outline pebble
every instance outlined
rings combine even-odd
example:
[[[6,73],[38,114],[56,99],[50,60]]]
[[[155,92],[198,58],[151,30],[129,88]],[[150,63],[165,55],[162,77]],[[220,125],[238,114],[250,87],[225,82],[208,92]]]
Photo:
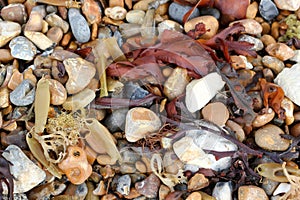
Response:
[[[83,59],[78,57],[79,58],[69,58],[64,60],[63,63],[68,74],[69,78],[66,84],[66,87],[68,94],[75,94],[79,92],[85,88],[90,82],[94,76],[96,72],[96,70],[94,64]]]
[[[11,62],[14,58],[11,54],[10,50],[8,49],[0,49],[0,62],[3,63],[7,63]],[[0,79],[0,84],[1,86],[2,82]]]
[[[31,82],[30,80],[26,79],[27,80],[23,80],[21,84],[17,86],[17,88],[10,93],[10,100],[14,105],[19,106],[26,106],[32,104],[34,100],[35,96],[35,90],[34,86]]]
[[[137,153],[131,150],[127,150],[123,152],[122,151],[122,155],[121,153],[123,163],[131,164],[135,164],[140,158],[140,155]]]
[[[118,6],[114,6],[116,7],[109,7],[105,9],[105,14],[108,18],[109,17],[114,20],[122,20],[126,18],[126,16],[127,12],[125,8]]]
[[[249,200],[253,199],[266,200],[270,200],[263,189],[253,185],[248,185],[246,186],[240,186],[238,190],[238,199],[241,200]]]
[[[200,15],[200,16],[204,16],[207,15],[215,17],[216,19],[220,19],[220,15],[221,15],[219,10],[215,8],[205,7],[207,8],[201,8],[199,9]]]
[[[52,13],[48,14],[45,18],[46,22],[50,25],[48,26],[54,27],[58,27],[62,29],[63,31],[63,33],[67,33],[69,29],[69,24],[61,18],[61,17],[54,13]]]
[[[14,182],[14,193],[23,193],[28,191],[35,187],[43,181],[44,181],[46,177],[46,173],[32,162],[23,152],[18,146],[14,145],[9,145],[2,154],[5,159],[12,163],[10,167],[11,174],[15,177]]]
[[[294,55],[291,59],[290,57],[290,60],[295,62],[300,63],[300,50],[294,50]]]
[[[274,81],[277,84],[284,90],[285,96],[289,98],[292,101],[299,106],[300,106],[300,82],[297,80],[300,75],[300,64],[296,64],[289,68],[284,68],[277,76]]]
[[[25,26],[25,31],[30,31],[41,32],[43,27],[43,18],[41,14],[39,13],[41,12],[36,11],[32,11],[30,14],[29,18]]]
[[[280,134],[284,134],[284,131],[279,128],[278,126],[272,124],[268,124],[255,131],[255,141],[257,145],[266,150],[273,151],[283,151],[287,149],[289,147],[290,141],[281,137]]]
[[[265,125],[271,121],[274,117],[275,116],[275,112],[270,108],[267,109],[269,110],[264,109],[263,113],[259,113],[253,121],[252,123],[253,127],[261,127]]]
[[[8,43],[9,41],[17,36],[21,33],[21,27],[18,23],[7,21],[0,21],[0,47],[2,47]]]
[[[155,0],[142,0],[138,1],[138,2],[134,4],[133,9],[134,10],[140,10],[147,11],[149,7],[149,4]]]
[[[228,168],[231,164],[231,157],[226,157],[216,160],[215,156],[211,154],[203,152],[203,149],[207,150],[224,152],[229,151],[236,151],[237,149],[236,145],[227,140],[220,136],[209,132],[203,131],[187,131],[186,136],[179,140],[173,144],[173,149],[176,154],[180,160],[186,164],[198,166],[198,167],[212,169],[218,171]]]
[[[300,134],[300,123],[297,123],[291,127],[290,131],[291,135],[295,136],[293,137],[298,137]]]
[[[264,45],[262,41],[261,40],[251,36],[247,35],[241,35],[243,36],[239,37],[238,41],[244,41],[254,45],[251,49],[257,51],[259,51],[263,49],[264,47]]]
[[[265,49],[270,56],[273,56],[283,61],[285,61],[291,58],[295,55],[293,50],[285,44],[283,43],[275,43],[277,44],[272,44],[268,45]]]
[[[186,87],[186,93],[185,102],[188,110],[193,113],[202,108],[223,88],[225,84],[221,77],[218,73],[214,72],[213,72],[200,79],[196,79],[190,82]]]
[[[212,195],[212,196],[216,198],[216,200],[232,200],[232,197],[233,187],[231,182],[217,182],[213,190]]]
[[[165,200],[167,196],[170,192],[170,189],[166,186],[162,184],[159,189],[159,200]],[[201,200],[200,198],[199,200]]]
[[[272,180],[267,178],[263,178],[262,181],[262,186],[261,186],[263,190],[264,190],[267,195],[272,195],[274,191],[277,187],[279,184],[279,182],[275,181]]]
[[[50,103],[53,105],[61,105],[66,101],[67,97],[67,93],[65,87],[58,81],[53,79],[49,79],[50,98]]]
[[[125,129],[125,133],[126,139],[130,142],[135,142],[143,138],[148,134],[153,132],[158,131],[161,126],[161,122],[158,116],[152,111],[148,109],[141,107],[136,107],[129,110],[126,116]]]
[[[128,110],[125,108],[126,109],[121,109],[113,110],[111,114],[107,116],[107,117],[104,122],[104,124],[109,130],[109,131],[113,133],[120,130],[124,130],[125,126],[125,122],[126,116]]]
[[[247,34],[254,35],[260,35],[262,32],[262,27],[258,22],[253,19],[244,19],[236,21],[230,23],[229,26],[231,26],[236,23],[240,23],[245,27],[245,31]]]
[[[48,31],[46,36],[55,43],[58,44],[59,44],[63,37],[63,32],[61,28],[54,26],[56,27],[51,27]]]
[[[294,121],[295,119],[293,114],[294,112],[294,106],[293,102],[289,100],[289,99],[285,97],[282,101],[281,104],[281,108],[284,109],[285,113],[284,111],[285,119],[285,124],[287,125],[291,125]]]
[[[242,127],[237,123],[231,120],[227,120],[226,125],[228,127],[235,133],[235,137],[241,142],[243,142],[245,139],[246,138],[245,133]]]
[[[194,192],[190,194],[186,199],[187,200],[201,200],[202,199],[202,195],[198,192]]]
[[[283,70],[285,66],[284,62],[275,57],[266,55],[262,58],[262,62],[264,66],[269,68],[276,74],[280,73]]]
[[[9,89],[14,90],[23,80],[23,74],[18,71],[20,70],[15,69],[13,72],[13,73],[9,81],[7,86],[8,86]]]
[[[282,10],[295,11],[299,9],[300,7],[300,1],[294,0],[274,0],[274,1],[278,8]]]
[[[102,10],[98,2],[93,0],[85,0],[82,5],[81,10],[82,8],[82,13],[84,14],[89,24],[100,24],[102,19]],[[112,7],[111,5],[110,7]]]
[[[264,34],[266,35],[264,35],[259,39],[262,41],[265,47],[266,46],[267,46],[271,44],[275,44],[276,42],[276,40],[270,35]]]
[[[280,195],[278,194],[283,194],[289,192],[291,188],[291,184],[287,183],[280,183],[273,193],[273,196]]]
[[[24,24],[25,23],[27,18],[27,14],[25,8],[26,7],[22,4],[16,3],[18,4],[11,4],[6,6],[1,9],[1,17],[6,21],[11,21],[16,22],[20,24]]]
[[[203,39],[209,39],[213,37],[217,32],[219,28],[219,23],[217,19],[215,17],[207,15],[208,16],[202,16],[194,18],[188,21],[184,24],[184,28],[185,32],[189,32],[191,30],[195,29],[195,26],[200,23],[202,23],[205,25],[205,29],[210,31],[205,32],[200,38]]]
[[[142,24],[143,22],[144,17],[145,15],[145,11],[141,10],[131,10],[127,12],[126,17],[127,22],[129,23]]]
[[[253,19],[255,18],[258,11],[258,3],[255,1],[249,5],[246,12],[246,18],[249,19]]]
[[[23,36],[19,36],[17,37],[16,37],[10,41],[9,46],[11,50],[11,55],[15,58],[16,58],[29,61],[33,59],[37,52],[37,49],[34,44],[25,37]]]
[[[173,30],[179,32],[183,32],[183,28],[179,23],[172,20],[166,20],[162,21],[160,24],[159,22],[157,29],[158,27],[159,35],[161,35],[162,34],[164,30]]]
[[[95,92],[87,88],[72,96],[69,96],[62,105],[64,109],[68,110],[72,110],[74,111],[78,109],[83,108],[89,104],[94,100],[95,96]],[[62,96],[61,95],[60,100],[62,100]],[[63,93],[65,92],[61,91],[59,92]]]
[[[44,50],[50,49],[50,48],[54,46],[54,45],[53,41],[49,39],[46,35],[40,32],[26,31],[24,33],[25,37],[32,41],[39,49]]]
[[[118,179],[117,190],[116,188],[117,192],[118,192],[123,195],[129,195],[130,191],[131,179],[129,175],[127,173],[126,175],[120,176]]]
[[[140,182],[137,182],[135,185],[136,190],[142,195],[143,195],[148,198],[156,198],[157,196],[160,185],[160,180],[157,176],[152,173],[144,180]]]
[[[167,99],[172,100],[175,98],[179,96],[184,92],[186,87],[189,82],[189,78],[188,73],[186,69],[180,67],[176,67],[173,71],[172,73],[165,82],[164,85],[164,94],[169,98]]]
[[[259,6],[259,10],[260,14],[265,20],[270,21],[277,17],[279,14],[279,12],[276,6],[272,0],[261,0]]]
[[[203,174],[197,173],[188,181],[188,190],[193,191],[199,190],[208,186],[209,185],[209,181]]]
[[[9,100],[10,90],[6,87],[1,87],[0,90],[0,108],[5,108],[9,106],[10,104]]]
[[[97,162],[101,165],[114,165],[116,162],[116,160],[111,158],[109,155],[107,155],[101,154],[103,155],[98,155],[97,158]]]
[[[122,164],[120,168],[120,172],[124,174],[131,174],[136,173],[137,170],[134,165],[128,164]]]
[[[131,82],[129,82],[125,84],[125,86],[123,90],[124,94],[124,98],[128,98],[133,100],[142,99],[148,95],[149,93],[148,91],[144,89],[137,83]]]
[[[90,39],[91,33],[88,24],[86,20],[81,14],[79,10],[74,8],[70,8],[68,12],[69,21],[72,31],[73,34],[75,38],[78,42],[83,43],[88,42]]]
[[[164,154],[163,159],[163,165],[165,169],[165,172],[170,174],[174,174],[174,175],[178,174],[179,170],[181,170],[182,169],[184,164],[182,163],[173,151],[168,151]]]
[[[231,57],[230,55],[231,65],[235,70],[241,69],[245,69],[246,67],[246,63],[245,63],[243,58],[240,56],[236,55],[232,55]]]
[[[216,103],[210,103],[203,108],[201,112],[204,119],[214,123],[215,124],[219,126],[224,126],[226,122],[229,118],[229,112],[227,108],[223,103],[219,102],[214,102]],[[215,114],[218,113],[217,115]]]
[[[180,23],[181,24],[184,22],[182,21],[185,14],[193,8],[194,7],[181,5],[175,2],[172,2],[169,7],[168,12],[170,18]],[[191,14],[189,19],[191,20],[192,19],[199,16],[200,14],[199,10],[197,7],[192,14]]]

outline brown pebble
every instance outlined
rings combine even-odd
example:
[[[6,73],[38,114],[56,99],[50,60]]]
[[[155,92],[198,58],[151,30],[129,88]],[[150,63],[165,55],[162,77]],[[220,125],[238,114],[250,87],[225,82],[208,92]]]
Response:
[[[14,59],[10,52],[10,50],[6,49],[0,49],[0,62],[2,63],[6,63],[10,62]]]
[[[1,9],[1,17],[6,21],[11,21],[16,22],[20,24],[24,24],[26,22],[27,14],[25,10],[25,6],[22,4],[16,3],[18,4],[11,4],[6,6]]]
[[[159,6],[155,11],[155,13],[161,16],[165,15],[168,11],[169,3],[165,3],[160,5]]]
[[[51,27],[47,33],[47,37],[57,44],[60,44],[58,43],[62,40],[63,36],[63,32],[62,29],[56,26],[52,27]]]
[[[188,190],[193,191],[199,190],[208,186],[209,185],[209,181],[203,174],[197,173],[188,181]]]
[[[246,12],[246,18],[250,19],[254,19],[258,11],[258,3],[255,1],[249,5]]]
[[[275,22],[272,23],[271,28],[271,35],[272,35],[274,39],[278,39],[279,35],[279,23],[275,21]]]
[[[300,136],[300,123],[296,123],[295,126],[294,124],[290,130],[291,136],[292,134],[295,138],[296,137]]]
[[[298,111],[294,113],[294,118],[296,122],[300,121],[300,111]]]
[[[24,30],[27,31],[35,31],[39,32],[42,31],[43,25],[43,16],[37,11],[32,11],[30,14],[29,19],[26,24]]]
[[[238,199],[241,200],[269,200],[269,199],[265,192],[262,188],[256,186],[250,185],[246,185],[248,186],[243,186],[239,187],[238,192]]]
[[[124,196],[126,199],[134,199],[140,196],[141,196],[135,188],[131,188],[129,194]]]
[[[61,40],[61,45],[65,47],[66,46],[68,45],[72,37],[72,33],[70,32],[68,32],[68,33],[64,35],[62,41]]]
[[[245,140],[245,134],[243,128],[237,123],[231,120],[227,120],[226,125],[227,126],[235,133],[235,137],[241,142]]]
[[[172,74],[173,70],[173,68],[167,67],[162,70],[162,74],[166,77],[168,77]]]
[[[105,195],[100,199],[103,200],[117,200],[117,197],[115,195],[111,194],[107,194]]]
[[[276,42],[276,40],[270,35],[264,34],[266,35],[264,35],[259,39],[262,41],[265,47],[266,46],[267,46],[271,44],[275,44]]]
[[[216,103],[211,103],[207,105],[203,108],[201,113],[202,113],[204,119],[212,122],[219,126],[224,126],[229,117],[229,112],[227,108],[223,103],[219,102],[214,102]]]
[[[269,33],[271,29],[271,27],[269,23],[265,22],[264,22],[262,23],[261,24],[261,25],[263,29],[262,34],[269,34]]]
[[[160,185],[160,180],[157,176],[152,173],[144,180],[140,182],[137,182],[135,185],[136,190],[142,195],[143,195],[148,198],[156,198],[157,196]]]
[[[269,55],[273,56],[283,61],[287,60],[291,58],[295,55],[294,51],[290,47],[283,43],[274,43],[276,44],[271,44],[266,47],[265,49]]]
[[[137,161],[135,164],[136,169],[140,172],[142,173],[146,173],[147,172],[147,168],[145,164],[141,161]]]
[[[198,192],[194,192],[190,194],[186,199],[187,200],[202,200],[202,197],[200,193]]]
[[[203,39],[209,39],[213,37],[217,32],[219,28],[219,23],[217,19],[215,17],[211,16],[201,16],[192,19],[188,21],[184,24],[184,28],[185,32],[189,32],[191,30],[195,29],[195,26],[200,23],[203,23],[205,26],[206,31],[208,29],[211,31],[208,31],[202,35],[201,36],[200,38]]]
[[[230,55],[231,62],[231,66],[236,70],[241,69],[245,69],[246,67],[245,61],[239,56],[235,55],[231,56]]]
[[[162,184],[159,189],[159,200],[165,200],[167,196],[170,192],[170,189],[166,186]]]
[[[258,128],[256,127],[260,127],[268,123],[274,118],[275,114],[275,113],[271,108],[267,109],[269,110],[263,109],[263,112],[260,114],[258,114],[252,123],[253,127]]]
[[[23,80],[23,74],[18,71],[20,70],[15,69],[13,72],[13,73],[10,80],[9,80],[8,84],[8,88],[12,90],[14,90]]]
[[[101,154],[103,155],[98,155],[97,158],[97,162],[101,165],[113,165],[117,162],[113,160],[112,160],[110,156],[109,155]]]

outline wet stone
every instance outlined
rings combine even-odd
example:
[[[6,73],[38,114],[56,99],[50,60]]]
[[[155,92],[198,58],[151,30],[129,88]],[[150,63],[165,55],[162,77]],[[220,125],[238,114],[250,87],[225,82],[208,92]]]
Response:
[[[135,185],[136,190],[141,194],[148,198],[156,198],[158,194],[158,192],[160,185],[160,180],[157,176],[152,173],[144,180],[140,182],[137,182]]]
[[[263,65],[269,68],[276,74],[280,73],[284,68],[285,67],[284,62],[280,60],[275,57],[271,56],[264,56],[262,60]]]
[[[241,200],[257,199],[262,200],[267,200],[269,199],[264,190],[263,189],[256,186],[250,185],[246,185],[248,186],[243,186],[239,187],[238,192],[238,199]]]
[[[184,6],[174,2],[172,3],[171,3],[168,10],[168,15],[169,13],[170,18],[182,24],[183,20],[182,22],[184,16],[188,11],[192,9],[192,7],[190,6]],[[192,19],[199,16],[200,14],[199,10],[196,8],[192,14],[191,14],[189,19]]]
[[[217,19],[221,18],[220,17],[220,11],[218,9],[214,8],[207,7],[209,8],[203,8],[199,9],[200,15],[200,16],[204,16],[207,15],[215,17]]]
[[[202,16],[194,18],[188,21],[184,24],[184,28],[185,32],[189,32],[191,30],[195,29],[196,25],[200,23],[202,23],[205,25],[205,29],[210,31],[205,32],[204,34],[199,37],[202,39],[209,39],[213,37],[217,32],[219,28],[219,23],[217,19],[215,17],[207,15],[208,16]]]
[[[286,150],[289,146],[290,143],[289,140],[285,139],[280,136],[280,134],[284,134],[283,130],[282,130],[277,126],[272,124],[268,124],[264,126],[256,131],[255,132],[255,141],[257,145],[266,150],[273,151],[282,151]]]
[[[127,174],[128,175],[124,175],[118,178],[117,191],[118,192],[123,195],[129,195],[130,190],[131,180],[130,176]]]
[[[261,0],[260,4],[259,5],[259,11],[261,15],[265,20],[269,21],[275,18],[279,13],[279,12],[276,6],[272,0]]]
[[[10,94],[10,100],[14,105],[19,106],[26,106],[32,104],[34,100],[35,96],[35,90],[34,86],[31,82],[31,81],[27,79],[23,81],[22,82],[15,90],[13,90]]]
[[[241,41],[250,42],[248,43],[255,45],[252,48],[253,50],[258,51],[262,50],[264,47],[264,45],[261,40],[251,36],[247,35],[243,35],[237,40]]]
[[[74,8],[70,8],[68,12],[69,21],[71,26],[72,32],[75,38],[78,42],[84,43],[89,41],[91,33],[87,22],[83,16],[81,15],[79,10]]]
[[[21,33],[21,27],[18,23],[7,21],[0,21],[0,47],[3,47],[5,45],[12,39]]]
[[[4,157],[13,164],[10,166],[10,170],[13,176],[15,177],[14,182],[14,192],[17,193],[23,193],[29,191],[40,183],[45,180],[46,176],[46,173],[32,162],[22,151],[18,146],[14,145],[11,145],[6,148],[7,152],[3,152],[3,157]]]
[[[37,49],[34,44],[25,37],[23,36],[18,36],[10,41],[9,46],[11,50],[11,55],[15,58],[16,58],[24,60],[29,60],[27,61],[33,60],[33,59],[37,52]]]

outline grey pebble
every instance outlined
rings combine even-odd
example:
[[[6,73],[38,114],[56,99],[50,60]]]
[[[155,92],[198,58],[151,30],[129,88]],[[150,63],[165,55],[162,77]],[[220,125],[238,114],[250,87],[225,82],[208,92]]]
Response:
[[[202,8],[198,11],[200,11],[200,15],[202,16],[209,15],[215,17],[216,19],[220,19],[220,11],[218,9],[214,8]]]
[[[233,191],[232,183],[230,182],[218,182],[215,186],[213,190],[212,196],[216,198],[218,200],[232,200],[232,189]]]
[[[168,15],[169,13],[170,18],[180,23],[183,23],[183,20],[182,22],[184,15],[193,7],[189,6],[184,6],[174,2],[172,3],[171,3],[168,10]],[[200,14],[199,9],[196,8],[192,14],[190,16],[189,20],[199,16]]]
[[[261,15],[265,20],[269,21],[273,19],[278,16],[279,12],[276,6],[272,0],[261,0],[260,4],[259,5],[259,11]]]
[[[72,32],[75,38],[78,42],[84,43],[89,41],[91,33],[87,22],[85,18],[81,14],[79,10],[74,8],[70,8],[68,12],[69,21],[71,26]]]
[[[115,110],[106,118],[104,122],[103,122],[105,126],[109,129],[109,131],[113,133],[120,130],[124,130],[125,128],[125,122],[126,116],[128,109],[126,108],[124,109],[119,109]]]
[[[37,49],[35,45],[25,37],[23,36],[18,36],[10,41],[9,46],[11,50],[11,55],[15,58],[21,59],[24,60],[29,60],[27,61],[33,60],[33,59],[37,52]]]
[[[125,175],[124,175],[118,178],[120,179],[118,179],[117,190],[116,188],[117,192],[118,192],[123,195],[128,195],[130,191],[131,179],[129,175],[127,174]]]
[[[17,88],[10,93],[10,100],[14,105],[19,106],[26,106],[32,104],[34,100],[35,96],[35,88],[31,81],[29,79],[25,79],[21,84],[17,86]]]

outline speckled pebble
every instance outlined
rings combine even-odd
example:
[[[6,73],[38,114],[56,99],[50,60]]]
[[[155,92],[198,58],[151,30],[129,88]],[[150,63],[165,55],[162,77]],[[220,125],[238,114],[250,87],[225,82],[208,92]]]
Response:
[[[250,185],[246,185],[248,186],[243,186],[239,187],[238,192],[238,199],[241,200],[249,200],[253,199],[265,200],[269,200],[269,199],[265,192],[262,188],[257,187],[259,186]]]
[[[263,65],[269,68],[276,74],[280,73],[284,68],[285,67],[284,62],[276,58],[277,57],[269,56],[267,55],[262,58],[262,61]]]
[[[275,18],[279,13],[279,12],[276,6],[272,0],[261,0],[259,6],[259,11],[261,15],[265,20],[269,21]]]
[[[285,61],[293,57],[295,54],[294,52],[290,47],[283,43],[275,43],[277,44],[272,44],[268,45],[265,49],[269,55],[273,56],[283,61]]]
[[[16,58],[24,60],[29,60],[27,61],[33,60],[33,59],[37,52],[37,49],[34,44],[25,37],[23,36],[18,36],[10,41],[9,46],[11,50],[11,55],[15,58]]]
[[[69,21],[71,26],[72,32],[75,38],[78,42],[84,43],[89,41],[90,39],[91,33],[87,22],[85,18],[81,14],[79,10],[74,8],[70,8],[68,12]]]
[[[253,50],[258,51],[262,50],[264,47],[264,45],[262,41],[261,40],[251,36],[247,35],[242,35],[238,40],[240,41],[244,41],[250,43],[254,45],[252,48]]]

